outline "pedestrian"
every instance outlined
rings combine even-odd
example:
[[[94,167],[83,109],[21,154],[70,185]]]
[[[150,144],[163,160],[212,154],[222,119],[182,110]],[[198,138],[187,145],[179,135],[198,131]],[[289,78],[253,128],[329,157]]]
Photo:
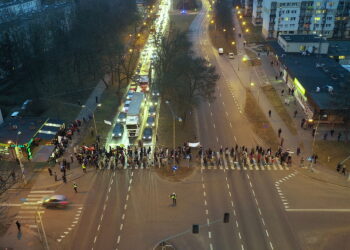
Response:
[[[79,192],[78,191],[78,189],[77,191],[78,187],[76,183],[74,181],[73,186],[75,193]]]
[[[58,181],[57,174],[58,173],[54,172],[54,179],[56,183]]]
[[[299,156],[301,152],[301,151],[300,147],[297,147],[297,156]]]
[[[333,137],[334,133],[334,129],[331,129],[330,132],[331,137]]]
[[[83,162],[82,167],[82,169],[85,174],[86,172],[86,166]]]
[[[276,82],[278,79],[278,75],[276,75],[275,78]]]
[[[338,163],[336,169],[338,173],[341,172],[342,168],[342,164],[340,163]]]
[[[304,159],[305,158],[301,157],[300,162],[300,167],[304,167]]]
[[[268,112],[269,117],[271,117],[272,111],[270,109]]]
[[[296,118],[298,112],[297,111],[296,109],[294,112],[294,118]]]
[[[284,89],[281,90],[281,95],[284,96]]]
[[[303,128],[306,120],[304,119],[306,118],[302,118],[301,124],[301,128]]]
[[[317,163],[318,155],[316,154],[315,153],[313,157],[314,163],[315,165]]]
[[[176,206],[176,194],[174,191],[170,196],[171,200],[172,198],[173,206]]]
[[[282,131],[280,127],[278,130],[278,137],[282,136],[281,135],[281,133]]]
[[[64,173],[62,176],[62,181],[65,183],[67,183],[66,175]]]
[[[95,96],[96,105],[98,102],[98,96]]]
[[[327,132],[326,132],[323,137],[324,140],[327,140],[328,134]]]
[[[12,170],[11,173],[12,179],[14,183],[16,179],[16,175],[14,170]]]
[[[21,232],[21,225],[19,221],[17,219],[16,223],[16,227],[17,225],[18,232]]]
[[[316,129],[314,127],[312,130],[312,137],[315,137]]]
[[[71,163],[75,162],[74,161],[74,158],[72,154],[70,154]]]
[[[346,165],[342,165],[342,175],[343,173],[345,177],[346,174]]]
[[[52,171],[50,167],[48,167],[48,171],[50,176],[52,176]]]
[[[341,134],[342,135],[340,131],[338,134],[337,141],[338,139],[338,143],[339,142],[341,138]]]

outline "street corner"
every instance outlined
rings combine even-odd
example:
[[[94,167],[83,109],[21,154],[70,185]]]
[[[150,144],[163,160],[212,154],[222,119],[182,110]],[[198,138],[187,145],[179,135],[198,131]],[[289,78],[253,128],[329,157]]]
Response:
[[[47,209],[43,220],[48,238],[49,238],[59,244],[66,238],[71,235],[74,230],[78,224],[82,215],[83,211],[83,206],[78,204],[71,204],[66,207],[61,209],[51,208]]]

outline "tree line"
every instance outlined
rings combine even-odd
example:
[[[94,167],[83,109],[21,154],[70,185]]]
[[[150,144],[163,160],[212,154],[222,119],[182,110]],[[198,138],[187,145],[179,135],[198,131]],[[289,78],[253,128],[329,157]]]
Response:
[[[186,33],[175,30],[170,30],[169,36],[156,39],[157,53],[158,56],[154,63],[154,67],[156,75],[154,84],[160,91],[163,100],[170,100],[177,114],[181,115],[183,119],[203,100],[212,102],[215,98],[215,91],[216,83],[220,76],[216,72],[215,67],[210,65],[208,61],[201,57],[195,56],[191,48],[192,46]]]
[[[135,29],[140,21],[135,0],[87,0],[81,1],[77,0],[69,6],[53,11],[39,12],[36,17],[30,20],[14,21],[2,24],[2,31],[0,35],[0,73],[2,77],[0,87],[2,94],[0,101],[1,107],[10,107],[21,102],[26,99],[32,99],[36,104],[32,106],[37,108],[36,112],[40,114],[45,108],[42,97],[46,98],[58,93],[68,93],[89,87],[88,82],[100,79],[108,73],[113,75],[112,79],[120,83],[121,77],[131,77],[131,68],[125,56],[126,49],[124,35],[126,30],[134,25]]]

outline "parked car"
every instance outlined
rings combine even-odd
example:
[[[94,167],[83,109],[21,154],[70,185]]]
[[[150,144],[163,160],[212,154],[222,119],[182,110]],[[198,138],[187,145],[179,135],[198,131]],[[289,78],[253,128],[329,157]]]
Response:
[[[229,59],[234,59],[234,53],[230,52],[229,55]]]
[[[152,139],[152,135],[153,133],[152,128],[145,128],[143,134],[143,140],[148,141]]]
[[[148,127],[154,127],[155,125],[155,117],[154,116],[150,116],[147,118],[146,125]]]
[[[42,205],[45,207],[64,207],[68,205],[69,203],[66,197],[67,196],[61,195],[52,195],[52,196],[44,198],[42,202]]]
[[[155,116],[156,114],[156,107],[154,106],[150,106],[148,112],[149,110],[149,115],[151,116]]]
[[[150,103],[152,106],[157,106],[158,104],[158,96],[152,96]]]
[[[127,94],[126,98],[127,100],[131,100],[132,96],[133,96],[133,92],[129,91]]]
[[[123,112],[119,113],[119,114],[117,118],[117,122],[120,123],[125,123],[126,121],[127,113]]]
[[[119,123],[117,123],[114,128],[113,130],[112,137],[114,137],[118,138],[122,137],[124,132],[124,128],[123,124]]]

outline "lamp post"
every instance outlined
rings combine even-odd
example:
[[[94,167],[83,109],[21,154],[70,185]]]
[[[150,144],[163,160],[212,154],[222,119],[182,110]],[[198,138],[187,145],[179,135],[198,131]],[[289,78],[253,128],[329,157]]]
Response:
[[[26,181],[24,171],[24,166],[21,160],[21,158],[18,153],[17,150],[18,152],[18,138],[20,134],[21,136],[22,132],[20,131],[18,131],[16,135],[16,139],[14,151],[15,153],[15,157],[19,164],[21,169],[22,177],[23,182],[26,184]],[[10,141],[7,143],[11,144],[14,142]]]
[[[176,120],[179,120],[177,121],[182,122],[182,118],[178,117],[174,112],[171,106],[170,107],[170,103],[167,99],[165,102],[168,106],[172,114],[173,118],[173,146],[174,162],[174,167],[175,165],[175,147],[176,149],[175,140],[175,124]]]

